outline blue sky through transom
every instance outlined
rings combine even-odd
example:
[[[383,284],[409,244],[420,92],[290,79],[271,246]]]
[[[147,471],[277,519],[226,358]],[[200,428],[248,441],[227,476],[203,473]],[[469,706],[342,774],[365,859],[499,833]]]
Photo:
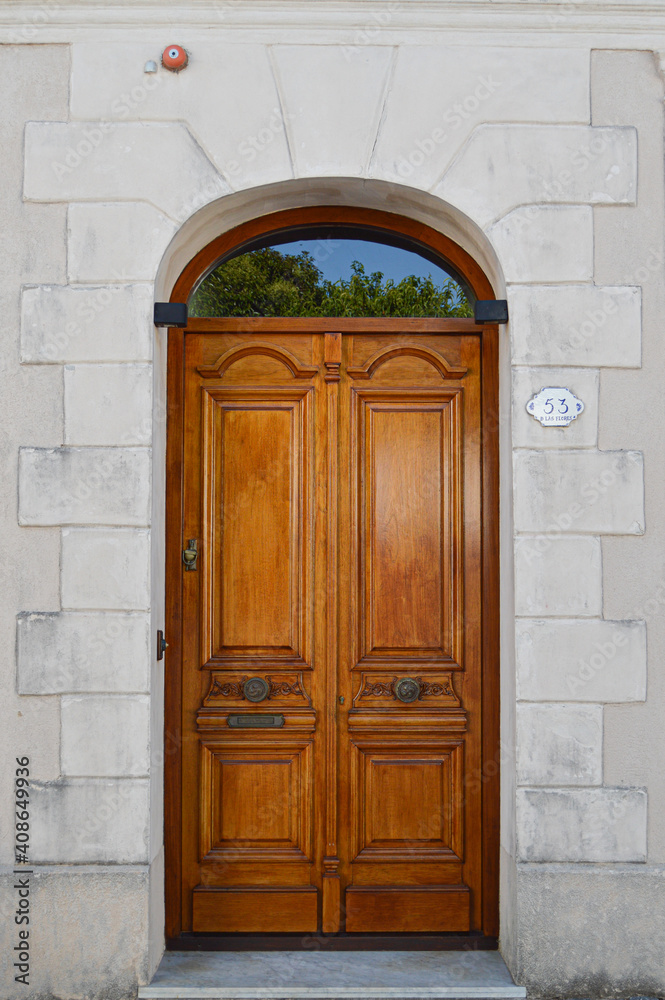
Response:
[[[424,277],[432,276],[433,281],[438,284],[450,276],[446,271],[416,253],[396,247],[363,240],[343,238],[302,240],[290,243],[274,244],[275,248],[286,254],[296,254],[306,250],[311,253],[318,268],[322,271],[324,278],[334,282],[341,278],[348,279],[351,275],[351,263],[358,259],[364,266],[366,274],[381,270],[385,279],[391,279],[396,282],[409,275]]]

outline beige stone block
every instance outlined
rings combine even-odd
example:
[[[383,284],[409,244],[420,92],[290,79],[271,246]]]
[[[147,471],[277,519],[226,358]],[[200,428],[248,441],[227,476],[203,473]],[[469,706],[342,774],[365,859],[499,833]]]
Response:
[[[203,187],[214,186],[218,197],[230,191],[185,126],[179,123],[129,123],[105,120],[89,122],[27,122],[25,134],[25,161],[24,194],[28,201],[64,202],[101,201],[147,202],[172,219],[184,220],[190,213],[186,207]]]
[[[61,588],[63,608],[75,610],[148,610],[150,605],[149,577],[150,567],[150,532],[143,529],[104,529],[64,528],[62,534]]]
[[[535,449],[554,448],[560,449],[593,447],[597,444],[598,420],[599,372],[592,369],[558,368],[514,368],[512,370],[512,434],[514,447]],[[584,405],[584,411],[566,427],[544,426],[526,410],[526,406],[530,399],[544,387],[560,387],[569,389]]]
[[[122,284],[138,281],[153,281],[164,253],[177,228],[173,222],[151,205],[139,202],[98,203],[72,203],[68,212],[68,274],[70,282],[93,283],[116,282]]]
[[[646,697],[647,661],[646,624],[641,621],[578,621],[571,619],[554,621],[518,620],[516,626],[517,692],[519,698],[528,701],[550,701],[615,703],[643,701]]]
[[[665,866],[654,864],[518,864],[514,901],[517,912],[517,957],[510,969],[516,981],[526,986],[529,995],[540,995],[546,983],[548,995],[559,997],[589,997],[605,992],[627,997],[660,996],[665,992],[665,968],[662,961],[665,948]]]
[[[603,708],[599,705],[544,704],[522,704],[517,707],[517,784],[529,786],[576,785],[590,786],[600,785],[602,780],[603,726]]]
[[[589,206],[541,205],[527,205],[514,210],[487,229],[487,235],[495,249],[502,267],[506,281],[510,283],[575,282],[589,281],[593,274],[593,210]]]
[[[530,862],[642,862],[646,861],[647,839],[647,795],[643,789],[608,788],[560,789],[524,788],[517,791],[517,827],[519,860]]]
[[[21,299],[21,359],[23,363],[126,362],[150,361],[152,355],[152,311],[154,295],[151,284],[125,284],[115,283],[91,288],[47,285],[23,288]]]
[[[278,45],[273,50],[276,73],[285,106],[288,110],[287,129],[292,139],[295,176],[365,176],[378,129],[393,51],[387,47],[365,46],[351,58],[343,46],[300,46]]]
[[[61,707],[62,742],[61,747],[62,776],[72,777],[81,776],[137,777],[147,776],[150,770],[149,751],[149,697],[142,695],[82,695],[63,695]]]
[[[599,616],[602,609],[602,568],[600,539],[590,536],[564,537],[544,534],[536,537],[524,536],[515,540],[515,611],[518,616]]]
[[[548,57],[544,60],[539,49],[521,49],[508,46],[464,46],[419,44],[400,46],[373,159],[373,175],[431,190],[476,127],[486,122],[588,122],[588,60],[581,50],[557,48],[548,49]],[[351,46],[347,50],[350,62],[363,52],[362,46]]]
[[[598,286],[589,284],[574,286],[511,286],[508,291],[513,364],[522,365],[560,365],[635,368],[641,365],[641,288],[629,286]]]
[[[36,863],[146,863],[149,820],[149,791],[147,779],[129,778],[73,778],[44,784],[31,782],[31,862]]]
[[[57,525],[72,524],[147,525],[150,520],[150,452],[146,449],[118,448],[69,448],[49,449],[21,448],[19,454],[19,523],[23,525]]]
[[[636,198],[637,176],[636,131],[631,128],[592,128],[584,126],[500,125],[484,124],[477,128],[459,156],[434,190],[435,194],[454,205],[483,227],[519,206],[535,204],[633,204]]]
[[[66,366],[64,374],[65,445],[112,445],[117,446],[150,445],[152,436],[152,367],[148,365],[87,365]]]
[[[643,458],[640,452],[620,451],[609,452],[589,451],[525,451],[517,451],[514,456],[514,506],[516,530],[524,532],[591,532],[601,534],[641,534],[645,531]]]
[[[98,43],[80,38],[72,48],[72,113],[76,118],[122,122],[142,120],[184,122],[232,188],[280,181],[293,175],[285,129],[286,117],[282,110],[270,59],[271,47],[244,40],[242,44],[209,33],[204,46],[198,46],[185,74],[172,74],[160,66],[156,75],[147,75],[142,71],[146,61],[155,55],[153,42],[149,39],[126,38],[121,41],[107,43],[107,59],[100,60]],[[211,94],[221,95],[213,115],[209,111]],[[221,190],[205,192],[205,201],[221,196]],[[214,16],[215,23],[224,9],[219,7]]]
[[[150,981],[150,971],[147,959],[149,882],[153,874],[147,865],[61,865],[38,866],[29,880],[33,914],[39,914],[39,955],[30,962],[29,988],[13,981],[8,968],[3,996],[33,1000],[39,997],[84,997],[88,1000],[123,1000],[136,996],[138,985]],[[11,871],[0,874],[3,899],[13,899],[15,876]],[[7,934],[8,955],[15,942],[13,934]],[[12,924],[13,931],[21,929]],[[33,944],[37,935],[29,939]]]
[[[65,612],[44,614],[26,612],[17,618],[17,670],[18,690],[20,694],[52,694],[70,692],[118,692],[136,693],[148,691],[151,650],[150,618],[141,613],[101,613]]]

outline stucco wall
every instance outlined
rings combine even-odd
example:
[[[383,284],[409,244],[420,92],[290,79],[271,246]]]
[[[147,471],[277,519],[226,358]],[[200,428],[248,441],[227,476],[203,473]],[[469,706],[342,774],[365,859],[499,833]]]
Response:
[[[62,963],[63,935],[42,936],[29,990],[11,983],[12,924],[3,951],[8,996],[128,996],[150,976],[162,948],[162,672],[153,655],[155,629],[163,626],[164,337],[151,326],[152,301],[166,299],[179,270],[207,240],[245,219],[290,206],[320,203],[381,207],[426,221],[455,238],[481,262],[512,314],[502,342],[502,950],[516,977],[536,995],[662,991],[665,925],[649,913],[649,944],[639,901],[644,891],[662,915],[665,854],[661,748],[664,526],[660,513],[665,454],[659,393],[663,272],[662,78],[651,51],[595,51],[657,44],[615,32],[611,16],[583,30],[565,5],[497,34],[461,15],[457,31],[427,30],[420,4],[411,29],[397,30],[409,4],[381,12],[378,2],[346,6],[367,13],[351,27],[292,22],[290,29],[242,20],[243,4],[216,4],[206,27],[96,26],[78,6],[52,8],[40,20],[0,24],[5,101],[4,253],[6,414],[3,437],[5,537],[2,678],[5,706],[2,864],[11,867],[11,765],[17,754],[33,758],[32,859],[38,866],[39,918],[63,923],[70,961]],[[585,414],[567,429],[543,429],[524,411],[526,401],[540,386],[561,384],[585,400]],[[184,73],[145,75],[144,64],[172,41],[186,45],[192,58]],[[125,921],[100,917],[125,899]],[[5,912],[12,913],[11,872],[6,870]],[[275,17],[282,4],[261,5]]]

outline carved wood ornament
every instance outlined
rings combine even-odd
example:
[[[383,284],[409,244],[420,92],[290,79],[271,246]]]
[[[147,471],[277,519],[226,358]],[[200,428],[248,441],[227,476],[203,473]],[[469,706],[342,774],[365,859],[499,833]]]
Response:
[[[249,675],[244,676],[237,680],[226,680],[222,677],[213,675],[209,691],[205,700],[205,704],[216,698],[246,700],[245,687],[246,683],[251,680]],[[270,687],[265,700],[269,700],[276,697],[282,697],[297,696],[307,698],[298,678],[293,681],[272,677],[267,675],[265,679]]]
[[[295,356],[285,348],[264,342],[251,342],[230,349],[223,353],[213,365],[198,366],[197,371],[203,378],[222,378],[228,369],[235,363],[246,357],[254,355],[262,355],[281,362],[294,378],[301,379],[308,379],[313,377],[319,372],[317,367],[301,364]]]
[[[420,688],[416,701],[425,698],[445,698],[451,701],[456,707],[461,704],[453,689],[451,676],[447,675],[439,680],[428,680],[421,675],[413,676]],[[402,678],[394,676],[389,680],[372,680],[371,676],[366,676],[364,685],[359,694],[360,699],[371,697],[390,697],[397,702],[396,686]]]
[[[392,359],[405,356],[415,357],[425,361],[437,371],[443,379],[461,379],[468,373],[466,368],[452,365],[438,352],[420,344],[400,344],[400,345],[383,348],[372,356],[366,363],[360,366],[351,366],[346,369],[350,378],[357,380],[371,379],[379,368]]]

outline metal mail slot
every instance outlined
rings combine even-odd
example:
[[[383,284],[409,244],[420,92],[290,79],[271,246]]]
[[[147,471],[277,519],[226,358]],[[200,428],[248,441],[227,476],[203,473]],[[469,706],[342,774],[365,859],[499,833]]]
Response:
[[[284,715],[251,714],[239,714],[228,716],[228,724],[231,727],[248,728],[278,728],[284,726]]]

